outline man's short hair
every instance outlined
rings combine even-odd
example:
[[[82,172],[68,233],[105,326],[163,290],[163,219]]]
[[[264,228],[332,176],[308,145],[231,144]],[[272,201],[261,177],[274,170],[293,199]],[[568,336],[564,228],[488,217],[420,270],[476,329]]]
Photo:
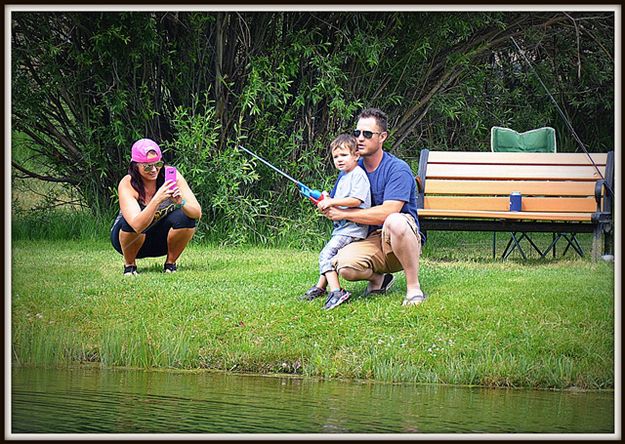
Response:
[[[387,131],[387,116],[384,112],[377,108],[369,108],[362,110],[357,119],[366,118],[371,118],[371,117],[375,118],[377,124],[380,131],[385,132]]]
[[[335,149],[340,148],[347,148],[352,155],[358,155],[357,139],[353,135],[349,134],[341,134],[332,141],[330,145],[330,152],[333,153]]]

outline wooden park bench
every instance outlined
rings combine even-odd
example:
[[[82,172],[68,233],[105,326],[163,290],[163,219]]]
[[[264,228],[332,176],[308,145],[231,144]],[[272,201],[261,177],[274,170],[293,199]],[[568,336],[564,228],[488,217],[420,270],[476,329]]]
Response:
[[[558,240],[563,238],[581,255],[584,255],[575,237],[576,233],[592,233],[592,259],[599,258],[602,235],[604,255],[613,248],[614,153],[546,153],[472,152],[449,152],[421,150],[418,177],[418,215],[422,230],[511,232],[511,238],[502,257],[506,257],[517,247],[525,259],[526,257],[519,242],[525,237],[542,258],[555,249]],[[534,232],[553,232],[553,242],[542,251],[526,234]],[[510,211],[510,195],[514,191],[522,194],[522,211]]]

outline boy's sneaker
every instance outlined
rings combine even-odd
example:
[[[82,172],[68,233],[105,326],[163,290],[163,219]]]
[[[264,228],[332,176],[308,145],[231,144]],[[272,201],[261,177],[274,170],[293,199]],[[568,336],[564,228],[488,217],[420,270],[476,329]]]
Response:
[[[177,271],[177,267],[175,263],[165,263],[164,265],[163,272],[166,273],[173,273]]]
[[[123,275],[136,275],[138,274],[136,265],[124,265],[124,268]]]
[[[323,309],[328,310],[332,309],[339,305],[348,299],[352,294],[343,289],[339,289],[341,290],[336,290],[331,292],[323,308]]]
[[[299,298],[302,300],[311,301],[316,298],[322,296],[326,294],[326,290],[320,288],[315,286],[313,286],[302,296]]]

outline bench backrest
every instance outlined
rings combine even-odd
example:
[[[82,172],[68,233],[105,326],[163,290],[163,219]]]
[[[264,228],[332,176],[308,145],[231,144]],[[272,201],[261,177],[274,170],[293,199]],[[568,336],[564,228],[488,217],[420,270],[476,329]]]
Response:
[[[419,208],[442,210],[509,211],[510,193],[519,191],[522,195],[522,211],[533,212],[582,213],[594,213],[598,210],[595,195],[597,182],[602,176],[613,183],[613,153],[592,153],[591,156],[599,172],[585,153],[520,153],[498,152],[447,152],[422,150],[420,159],[418,180],[423,187],[419,199]]]

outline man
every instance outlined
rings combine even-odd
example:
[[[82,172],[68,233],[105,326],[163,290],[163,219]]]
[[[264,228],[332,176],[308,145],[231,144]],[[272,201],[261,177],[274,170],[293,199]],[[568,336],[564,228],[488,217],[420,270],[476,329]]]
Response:
[[[394,280],[393,273],[404,269],[406,278],[406,295],[402,305],[407,306],[420,304],[426,297],[421,290],[418,277],[419,269],[419,260],[423,235],[420,231],[417,217],[416,188],[414,176],[408,164],[383,150],[383,144],[387,137],[387,116],[380,109],[368,108],[360,113],[354,135],[357,139],[360,158],[359,164],[366,172],[371,185],[371,209],[343,209],[332,207],[322,211],[327,218],[334,221],[345,219],[361,224],[370,225],[369,234],[366,239],[352,243],[340,250],[333,260],[333,265],[341,277],[350,281],[368,280],[368,285],[364,295],[385,293],[391,286]]]

